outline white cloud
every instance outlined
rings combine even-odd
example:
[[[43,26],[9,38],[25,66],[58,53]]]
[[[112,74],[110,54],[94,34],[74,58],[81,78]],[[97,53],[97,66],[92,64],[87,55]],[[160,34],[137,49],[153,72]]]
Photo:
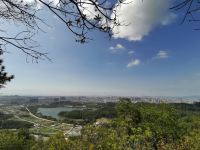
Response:
[[[77,0],[79,3],[78,8],[79,6],[79,8],[86,17],[88,19],[94,20],[96,17],[97,16],[101,17],[103,19],[98,23],[103,24],[104,24],[106,20],[105,19],[104,15],[102,13],[106,14],[107,14],[107,11],[106,11],[102,8],[99,7],[99,11],[94,5],[95,2],[97,6],[98,4],[99,6],[99,1],[97,0],[98,1],[82,0]],[[108,5],[108,1],[107,3],[106,1],[105,6]],[[103,12],[101,13],[99,12]]]
[[[168,52],[166,51],[160,50],[157,54],[155,58],[160,59],[165,59],[169,57]]]
[[[140,64],[140,60],[138,59],[134,59],[136,60],[132,60],[127,64],[127,68],[131,68],[139,65]]]
[[[33,6],[37,9],[41,9],[43,5],[42,3],[37,0],[24,0],[23,3],[32,5]],[[17,0],[20,2],[21,2],[21,0]]]
[[[115,54],[116,53],[122,52],[121,51],[124,49],[126,48],[124,46],[120,44],[116,44],[116,46],[112,47],[114,46],[109,47],[109,51],[110,49],[111,53]]]
[[[23,3],[27,4],[31,4],[33,6],[37,9],[41,9],[44,5],[38,0],[23,0]],[[44,0],[44,2],[48,3],[54,6],[59,6],[59,2],[61,1],[57,0]],[[20,2],[21,2],[21,0],[17,0]]]
[[[52,3],[54,7],[55,6],[61,6],[59,5],[60,1],[58,0],[49,0],[49,3]]]
[[[134,51],[129,51],[128,54],[131,55],[135,53]]]
[[[170,0],[139,0],[135,1],[131,0],[126,0],[126,3],[130,3],[128,4],[119,4],[116,8],[118,19],[120,23],[124,24],[126,25],[115,27],[113,28],[114,38],[125,38],[131,41],[135,41],[142,40],[143,37],[149,34],[149,32],[153,30],[152,29],[158,25],[166,25],[172,22],[172,21],[176,16],[176,15],[169,12],[169,8]]]

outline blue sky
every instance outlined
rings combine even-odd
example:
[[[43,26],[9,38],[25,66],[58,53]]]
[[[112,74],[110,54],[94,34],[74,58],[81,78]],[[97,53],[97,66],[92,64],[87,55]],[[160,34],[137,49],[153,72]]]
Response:
[[[144,13],[136,25],[131,26],[128,30],[128,35],[122,27],[122,34],[116,36],[110,40],[106,35],[98,32],[93,32],[89,35],[94,39],[88,43],[84,44],[76,43],[73,36],[62,23],[57,20],[52,14],[46,13],[47,22],[51,24],[52,28],[46,28],[46,33],[39,33],[36,38],[41,45],[41,49],[49,52],[49,56],[54,62],[44,61],[40,61],[39,64],[30,62],[26,63],[26,56],[18,50],[11,48],[9,49],[10,53],[4,55],[5,66],[7,71],[15,75],[15,79],[10,83],[8,83],[4,89],[1,89],[1,94],[36,95],[87,95],[91,96],[95,95],[102,96],[114,95],[119,96],[178,96],[199,95],[200,87],[200,55],[199,32],[193,30],[195,25],[186,23],[180,26],[181,15],[166,11],[162,16],[154,16],[159,12],[154,12],[149,16]],[[147,14],[155,10],[148,4],[144,7]],[[129,17],[133,20],[138,18],[130,13]],[[10,30],[15,30],[14,26],[9,25]],[[164,5],[164,2],[159,5]],[[132,9],[137,6],[132,6]]]

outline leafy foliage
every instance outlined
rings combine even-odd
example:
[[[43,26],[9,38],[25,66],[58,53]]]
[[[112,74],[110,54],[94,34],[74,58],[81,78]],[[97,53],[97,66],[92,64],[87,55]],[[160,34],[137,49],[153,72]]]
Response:
[[[0,129],[16,129],[25,128],[29,128],[33,127],[33,125],[35,124],[24,121],[21,121],[9,120],[1,120],[0,123]]]
[[[68,111],[70,112],[66,111],[63,111],[58,114],[61,118],[67,119],[69,120],[82,119],[83,121],[83,123],[91,123],[96,121],[96,119],[101,118],[113,118],[117,116],[117,113],[114,106],[113,105],[108,103],[108,105],[107,106],[107,102],[105,105],[101,106],[98,108],[88,109],[78,110]]]
[[[3,65],[3,61],[4,60],[0,59],[0,88],[4,87],[4,86],[6,83],[11,81],[14,77],[13,75],[9,76],[7,73],[6,71],[5,73],[5,66]],[[1,46],[0,48],[0,55],[4,54],[3,53],[1,49]]]
[[[185,104],[161,104],[139,103],[133,103],[128,99],[121,99],[115,107],[116,116],[108,121],[103,121],[98,125],[99,118],[96,123],[88,123],[83,128],[80,136],[72,137],[65,137],[62,132],[52,136],[46,142],[41,139],[34,139],[27,130],[21,130],[16,133],[5,131],[1,131],[0,136],[0,149],[12,149],[15,144],[15,149],[54,150],[91,150],[124,150],[122,149],[131,150],[150,150],[148,149],[157,150],[196,150],[200,149],[200,144],[199,140],[200,136],[200,131],[199,104],[194,106],[198,109],[187,111],[185,111]],[[186,107],[190,109],[193,104]]]

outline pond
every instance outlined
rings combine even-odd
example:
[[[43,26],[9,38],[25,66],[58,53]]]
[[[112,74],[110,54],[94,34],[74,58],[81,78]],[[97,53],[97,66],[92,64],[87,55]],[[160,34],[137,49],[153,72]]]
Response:
[[[66,111],[81,110],[85,108],[79,107],[70,107],[64,106],[66,107],[62,107],[48,108],[38,108],[38,109],[37,113],[41,113],[41,114],[46,116],[50,116],[54,118],[59,119],[59,118],[58,114],[62,111]]]

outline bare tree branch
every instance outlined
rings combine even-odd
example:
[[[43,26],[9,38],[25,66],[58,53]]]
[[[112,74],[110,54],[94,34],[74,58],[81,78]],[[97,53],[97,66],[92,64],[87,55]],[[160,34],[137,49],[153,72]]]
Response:
[[[195,22],[200,21],[200,19],[198,19],[200,16],[199,17],[200,5],[200,1],[198,0],[185,0],[179,1],[181,0],[176,0],[173,6],[173,7],[170,8],[171,10],[180,11],[183,13],[184,13],[183,19],[182,19],[181,23],[184,23],[186,20],[190,22]],[[198,28],[194,30],[199,30]]]
[[[33,36],[40,30],[42,30],[39,25],[41,23],[45,24],[44,20],[38,17],[37,13],[39,10],[37,5],[39,5],[44,9],[46,8],[56,16],[57,16],[60,21],[64,23],[69,30],[73,33],[77,42],[84,43],[92,39],[88,36],[88,32],[92,30],[98,30],[105,33],[110,37],[112,36],[112,27],[121,25],[117,22],[117,17],[114,9],[115,5],[110,3],[106,0],[60,0],[55,5],[55,1],[48,2],[45,0],[36,0],[31,3],[26,2],[26,0],[0,0],[0,18],[6,21],[10,21],[20,23],[24,25],[28,30],[21,32],[15,37],[10,37],[0,36],[1,45],[5,48],[8,44],[20,50],[35,60],[42,59],[50,59],[47,57],[47,53],[43,53],[35,49],[39,47],[38,46],[35,41],[32,40]],[[121,0],[120,3],[124,3]]]

